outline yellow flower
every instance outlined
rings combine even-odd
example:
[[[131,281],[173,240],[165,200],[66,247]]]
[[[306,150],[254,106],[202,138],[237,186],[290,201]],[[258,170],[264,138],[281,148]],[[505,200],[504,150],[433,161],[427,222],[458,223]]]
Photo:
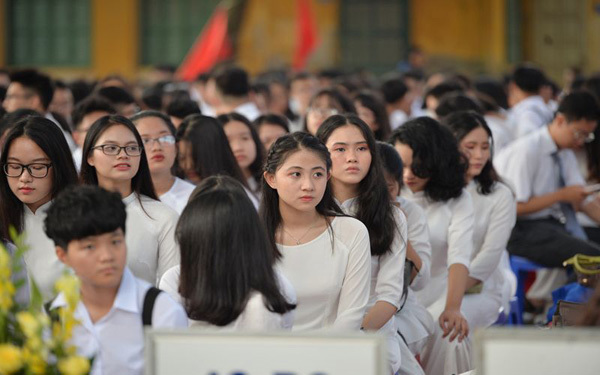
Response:
[[[89,360],[83,357],[79,356],[72,356],[59,360],[58,364],[58,368],[62,375],[82,375],[88,373],[90,369],[90,365]]]
[[[22,311],[18,313],[17,312],[16,317],[20,327],[26,337],[30,338],[38,334],[41,327],[40,323],[33,314],[27,311]]]
[[[55,285],[56,291],[59,293],[63,293],[68,305],[71,309],[75,309],[79,301],[79,279],[73,275],[65,274],[58,279]]]
[[[19,348],[11,344],[0,344],[0,374],[9,374],[13,373],[17,371],[22,367],[23,363],[22,358],[22,354]]]
[[[36,352],[32,351],[28,346],[23,349],[23,362],[26,364],[29,371],[28,372],[32,374],[38,374],[42,375],[46,373],[46,369],[47,365],[46,361],[47,355],[44,351],[40,352]]]

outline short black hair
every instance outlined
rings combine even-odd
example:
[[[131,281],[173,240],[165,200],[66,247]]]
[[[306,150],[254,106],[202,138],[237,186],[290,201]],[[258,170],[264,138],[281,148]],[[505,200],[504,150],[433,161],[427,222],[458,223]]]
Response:
[[[581,120],[582,119],[593,121],[598,121],[600,118],[600,108],[597,100],[590,92],[583,90],[579,90],[571,93],[565,96],[560,103],[557,112],[564,115],[568,122]]]
[[[6,113],[0,120],[0,136],[9,130],[17,123],[21,120],[28,117],[33,116],[43,116],[38,112],[32,109],[22,108],[16,110],[12,112]]]
[[[184,100],[175,100],[171,101],[167,107],[166,111],[168,115],[174,117],[178,118],[183,119],[189,115],[196,114],[201,114],[201,111],[198,105],[198,103],[190,99]]]
[[[462,92],[464,91],[462,86],[456,82],[452,81],[445,81],[431,88],[425,93],[424,98],[424,106],[426,103],[426,97],[432,96],[439,100],[445,95],[455,92]]]
[[[477,92],[484,94],[490,98],[494,101],[496,105],[504,109],[508,109],[508,102],[507,95],[502,83],[500,81],[490,78],[483,77],[476,80],[474,84],[474,87]]]
[[[394,103],[403,98],[406,94],[408,90],[406,85],[401,78],[397,77],[386,80],[381,86],[381,91],[383,95],[385,102],[389,104]]]
[[[248,73],[243,68],[236,66],[226,66],[226,67],[219,68],[215,74],[215,80],[217,88],[224,96],[241,97],[249,95],[250,87]]]
[[[287,119],[283,116],[276,114],[272,113],[268,113],[260,116],[253,121],[253,125],[258,131],[262,125],[269,124],[276,125],[282,128],[286,133],[290,133],[289,127],[289,123]]]
[[[101,96],[110,101],[113,105],[124,104],[130,104],[135,103],[135,100],[131,93],[121,87],[111,86],[101,88],[97,91],[97,95]]]
[[[54,86],[50,77],[33,69],[27,69],[14,72],[10,75],[10,83],[18,83],[24,87],[35,92],[39,97],[44,110],[47,110],[52,100],[54,92]]]
[[[126,209],[121,197],[118,193],[105,190],[97,186],[89,185],[69,186],[57,196],[47,211],[47,215],[44,221],[46,234],[56,245],[61,247],[66,251],[70,242],[92,236],[100,235],[112,232],[120,228],[125,234],[126,214]]]
[[[460,111],[473,111],[480,114],[483,114],[483,109],[477,100],[470,97],[465,94],[458,92],[454,92],[442,96],[437,107],[436,106],[435,112],[438,118],[441,119],[453,113]]]
[[[525,64],[519,66],[514,70],[510,80],[515,83],[517,87],[526,92],[532,94],[537,94],[542,86],[546,83],[547,80],[543,72],[539,69],[529,64]]]
[[[91,113],[101,111],[106,112],[110,114],[116,114],[116,110],[110,101],[100,96],[90,96],[77,104],[74,108],[71,115],[72,119],[73,128],[77,129],[85,116]]]
[[[403,182],[403,163],[401,158],[396,149],[391,145],[387,143],[381,141],[377,141],[377,149],[380,156],[384,170],[390,175],[402,186]]]

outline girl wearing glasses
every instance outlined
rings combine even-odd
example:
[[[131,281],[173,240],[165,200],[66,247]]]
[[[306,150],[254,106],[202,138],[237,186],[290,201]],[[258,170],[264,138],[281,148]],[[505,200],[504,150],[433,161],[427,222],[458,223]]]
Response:
[[[175,175],[178,168],[176,161],[177,157],[176,130],[169,117],[161,112],[152,110],[147,110],[130,117],[141,136],[148,159],[148,163],[154,187],[157,194],[160,200],[181,214],[195,186]]]
[[[11,241],[9,228],[14,228],[19,233],[26,232],[25,241],[30,250],[24,254],[27,272],[35,281],[40,290],[45,301],[50,300],[53,296],[54,283],[60,276],[64,268],[56,256],[53,242],[46,237],[43,224],[46,211],[54,197],[68,185],[77,183],[77,175],[68,145],[62,133],[50,120],[37,116],[31,116],[17,122],[8,134],[0,160],[3,170],[0,174],[0,227],[3,241]]]
[[[119,192],[123,198],[127,211],[127,229],[126,240],[128,251],[128,265],[135,276],[155,285],[165,271],[179,263],[179,251],[174,239],[174,232],[178,216],[174,210],[158,200],[152,182],[145,151],[142,146],[143,142],[133,123],[125,117],[118,115],[109,115],[101,118],[95,122],[87,133],[82,153],[83,154],[80,178],[83,183],[98,185],[108,190]]]
[[[323,122],[330,116],[341,113],[356,113],[356,110],[351,101],[336,89],[330,88],[320,90],[311,98],[305,119],[304,120],[304,131],[309,133],[315,135]]]

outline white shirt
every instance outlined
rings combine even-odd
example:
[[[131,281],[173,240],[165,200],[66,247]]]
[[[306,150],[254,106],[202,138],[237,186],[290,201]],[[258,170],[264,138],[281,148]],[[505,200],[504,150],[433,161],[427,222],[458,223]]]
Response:
[[[409,118],[407,114],[403,111],[398,109],[390,113],[389,118],[390,126],[392,130],[393,130],[399,127],[409,120]]]
[[[62,127],[50,112],[47,112],[45,116],[48,119],[55,123],[55,124],[63,134],[66,140],[68,145],[71,152],[72,154],[77,148],[77,146],[73,139],[71,134],[63,129]]]
[[[251,122],[252,122],[261,115],[261,114],[257,106],[253,103],[249,101],[235,108],[233,112],[235,112],[244,116]]]
[[[482,281],[484,290],[501,296],[505,279],[500,262],[516,220],[516,203],[511,190],[505,184],[498,182],[494,185],[491,193],[487,195],[479,194],[478,187],[475,181],[471,181],[467,187],[473,201],[475,217],[473,235],[474,250],[472,254],[469,270],[469,276]]]
[[[423,209],[416,203],[399,196],[396,200],[400,203],[400,208],[407,217],[408,231],[408,238],[413,248],[420,258],[422,263],[421,267],[417,275],[411,283],[410,288],[415,291],[423,289],[427,284],[430,278],[431,252],[431,247],[427,222],[427,218]]]
[[[25,243],[30,249],[24,253],[24,258],[28,275],[36,284],[42,294],[44,301],[49,301],[55,296],[54,291],[54,284],[62,274],[66,267],[59,260],[56,255],[55,245],[53,241],[46,236],[44,228],[44,221],[46,217],[46,213],[52,202],[50,201],[38,208],[34,215],[27,205],[24,205],[24,231],[26,236]]]
[[[151,285],[142,280],[135,278],[129,270],[125,268],[118,291],[110,311],[98,321],[93,323],[84,304],[80,301],[73,316],[82,323],[74,328],[71,343],[77,348],[78,354],[88,357],[95,356],[91,374],[96,375],[129,374],[144,374],[144,334],[142,320],[142,310],[145,294]],[[156,298],[152,316],[152,328],[187,327],[187,318],[184,309],[166,293],[160,293]],[[66,300],[61,292],[51,305],[51,309],[66,305]]]
[[[527,203],[531,198],[554,192],[559,189],[559,171],[552,155],[557,152],[561,162],[566,186],[575,185],[584,185],[585,182],[579,171],[574,153],[571,149],[558,150],[556,143],[551,138],[548,127],[544,127],[515,141],[501,151],[494,160],[494,165],[501,176],[514,190],[517,202]],[[562,212],[558,202],[552,206],[530,214],[518,217],[525,219],[538,219],[551,217],[562,218]]]
[[[315,239],[304,244],[292,246],[277,245],[283,255],[277,267],[290,281],[296,291],[298,302],[293,330],[302,331],[326,328],[337,330],[358,331],[361,325],[369,297],[371,271],[369,238],[367,229],[360,221],[350,217],[336,217],[331,221],[331,226]]]
[[[402,188],[402,197],[417,203],[426,213],[432,251],[431,272],[431,281],[421,290],[416,292],[417,299],[427,308],[446,294],[448,274],[448,268],[454,264],[464,264],[468,269],[473,247],[473,223],[474,217],[472,200],[469,193],[464,188],[460,197],[443,202],[435,202],[426,197],[423,192],[413,194],[408,188]]]
[[[187,204],[190,196],[194,190],[196,186],[191,183],[176,177],[174,183],[170,189],[159,197],[161,201],[173,209],[180,215]]]
[[[495,155],[514,140],[512,133],[507,126],[507,120],[497,116],[487,115],[485,117],[486,122],[492,133],[493,142],[494,148],[494,155]]]
[[[122,199],[126,206],[127,215],[126,224],[126,238],[128,266],[136,277],[140,278],[156,286],[164,272],[180,262],[179,248],[175,241],[174,235],[178,217],[175,211],[162,202],[151,199],[145,196],[141,196],[143,207],[141,206],[136,194],[133,193]]]
[[[75,167],[78,173],[81,171],[82,155],[82,149],[79,147],[78,147],[72,152],[72,156],[75,166]]]
[[[201,327],[225,331],[259,331],[282,330],[291,330],[294,322],[294,310],[281,314],[269,311],[264,302],[263,296],[259,292],[253,291],[249,299],[244,310],[236,320],[225,326],[220,327],[201,321],[189,320],[189,326]],[[179,265],[168,270],[161,278],[159,288],[170,294],[175,301],[183,304],[183,300],[179,293],[180,267]],[[275,269],[275,273],[280,291],[286,300],[292,304],[296,304],[296,296],[294,288],[288,279]]]
[[[522,100],[510,109],[508,119],[507,119],[509,126],[512,130],[513,136],[516,139],[539,129],[552,121],[553,113],[539,95],[534,95]]]
[[[370,295],[368,309],[372,307],[377,301],[384,301],[389,303],[398,309],[400,306],[403,288],[403,272],[406,255],[407,227],[407,219],[400,209],[393,205],[393,214],[397,225],[397,229],[390,250],[379,256],[375,255],[371,255],[371,272]],[[354,216],[358,209],[358,198],[351,198],[340,204],[340,207],[346,214]]]

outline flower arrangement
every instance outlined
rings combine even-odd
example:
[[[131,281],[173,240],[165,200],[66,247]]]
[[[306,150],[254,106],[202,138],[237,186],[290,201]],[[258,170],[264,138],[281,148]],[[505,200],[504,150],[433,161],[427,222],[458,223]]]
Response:
[[[24,243],[24,237],[13,231],[11,237],[16,249],[11,255],[4,245],[0,243],[0,375],[19,374],[27,375],[46,374],[82,375],[90,373],[91,360],[77,355],[75,347],[68,344],[74,327],[79,323],[73,316],[79,301],[79,282],[76,276],[65,274],[55,284],[56,292],[65,294],[67,307],[57,309],[57,314],[51,318],[45,313],[42,297],[36,285],[31,280],[31,299],[29,304],[19,303],[14,299],[18,290],[26,286],[26,279],[14,280],[23,268],[22,256],[27,249]]]

